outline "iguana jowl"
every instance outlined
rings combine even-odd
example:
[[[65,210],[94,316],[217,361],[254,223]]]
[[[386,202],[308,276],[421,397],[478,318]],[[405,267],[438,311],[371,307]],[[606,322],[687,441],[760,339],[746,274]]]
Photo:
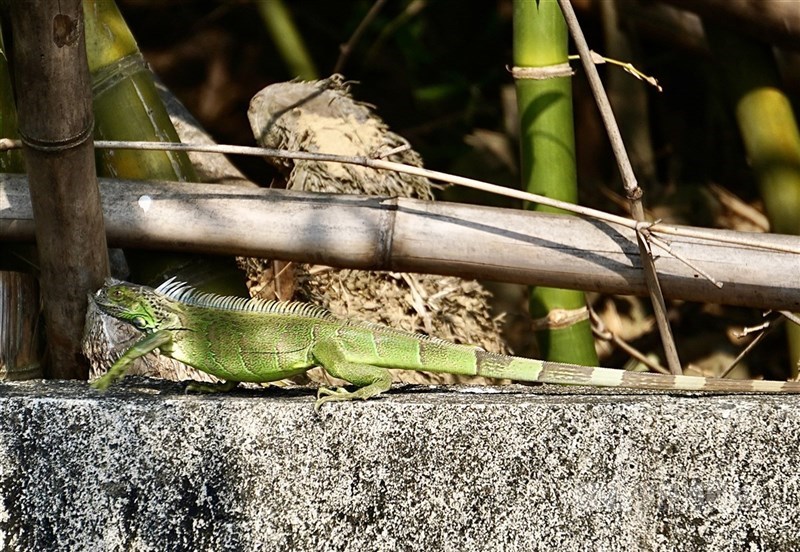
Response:
[[[559,384],[671,390],[699,390],[741,392],[800,392],[800,382],[730,380],[687,376],[676,376],[572,365],[494,354],[472,346],[460,345],[375,324],[336,318],[323,309],[306,303],[269,301],[212,295],[200,292],[184,283],[170,280],[155,289],[110,279],[92,298],[101,311],[131,324],[144,333],[144,337],[125,352],[93,386],[101,390],[123,376],[130,362],[154,350],[226,381],[219,389],[231,388],[240,382],[270,382],[300,374],[315,366],[322,366],[326,372],[355,386],[355,390],[320,388],[315,408],[328,401],[366,399],[389,389],[391,385],[390,369],[405,369]],[[195,385],[196,390],[207,390],[209,385]]]

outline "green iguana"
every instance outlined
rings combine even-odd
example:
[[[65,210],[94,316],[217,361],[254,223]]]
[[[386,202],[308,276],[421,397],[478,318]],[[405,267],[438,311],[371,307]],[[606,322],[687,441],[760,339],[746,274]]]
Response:
[[[750,381],[633,372],[606,368],[588,367],[514,357],[487,352],[477,347],[456,344],[371,323],[337,319],[322,308],[306,303],[268,301],[206,294],[172,278],[155,289],[110,279],[92,298],[101,311],[128,323],[144,333],[144,337],[127,350],[93,386],[102,390],[123,376],[132,361],[157,349],[163,354],[224,380],[223,384],[193,384],[188,390],[206,391],[231,389],[241,382],[265,383],[297,375],[315,366],[322,366],[327,373],[355,385],[355,390],[319,388],[315,410],[326,402],[370,398],[391,388],[389,369],[406,369],[544,383],[668,390],[698,390],[740,392],[800,392],[800,382]]]

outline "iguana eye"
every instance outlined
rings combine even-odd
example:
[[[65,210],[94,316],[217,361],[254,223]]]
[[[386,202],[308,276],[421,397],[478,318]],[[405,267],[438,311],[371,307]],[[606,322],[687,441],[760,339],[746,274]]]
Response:
[[[147,324],[146,320],[142,317],[140,316],[136,316],[131,320],[131,324],[138,329],[142,330],[146,328]]]

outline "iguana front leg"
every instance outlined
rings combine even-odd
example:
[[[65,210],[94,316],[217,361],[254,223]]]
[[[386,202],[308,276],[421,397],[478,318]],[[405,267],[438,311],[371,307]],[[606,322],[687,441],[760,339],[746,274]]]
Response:
[[[314,407],[317,412],[323,403],[334,401],[344,401],[358,399],[365,400],[388,390],[391,386],[391,374],[387,369],[367,364],[354,363],[347,360],[346,352],[342,346],[333,340],[327,340],[317,343],[312,349],[311,353],[327,373],[334,377],[342,379],[359,388],[351,392],[343,388],[333,389],[322,387],[318,390],[317,399]]]
[[[132,346],[113,364],[106,374],[96,380],[91,384],[95,389],[104,390],[112,383],[117,380],[123,378],[130,365],[134,360],[147,354],[158,348],[167,348],[172,342],[172,336],[170,332],[166,330],[161,330],[147,335]]]

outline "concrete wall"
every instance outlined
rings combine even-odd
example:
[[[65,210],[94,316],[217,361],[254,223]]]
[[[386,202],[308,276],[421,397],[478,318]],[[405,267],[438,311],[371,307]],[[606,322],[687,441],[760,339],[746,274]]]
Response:
[[[492,391],[402,388],[383,399],[362,403],[326,405],[319,416],[313,412],[311,391],[267,389],[219,396],[186,396],[178,385],[131,378],[103,395],[78,382],[33,382],[0,384],[0,549],[7,550],[487,550],[797,550],[800,546],[800,399],[792,397],[708,396],[693,394],[623,394],[579,389],[510,387]]]

